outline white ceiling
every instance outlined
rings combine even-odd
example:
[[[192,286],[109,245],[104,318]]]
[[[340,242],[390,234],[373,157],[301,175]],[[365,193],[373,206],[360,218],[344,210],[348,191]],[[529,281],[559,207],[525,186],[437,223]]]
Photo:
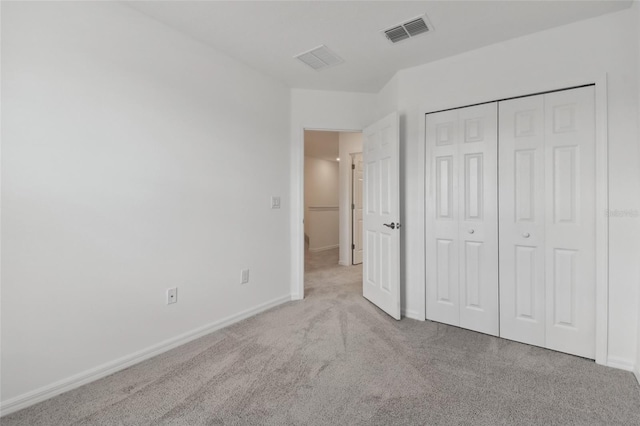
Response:
[[[376,93],[399,70],[433,61],[491,44],[573,22],[631,7],[632,0],[578,1],[327,1],[175,1],[146,1],[126,2],[132,7],[231,56],[236,59],[295,88],[354,91]],[[393,45],[379,31],[425,13],[435,28],[434,32]],[[292,57],[322,44],[326,45],[345,60],[344,64],[316,72]]]
[[[339,132],[305,130],[304,135],[304,152],[305,156],[322,159],[328,161],[337,161],[339,154]]]

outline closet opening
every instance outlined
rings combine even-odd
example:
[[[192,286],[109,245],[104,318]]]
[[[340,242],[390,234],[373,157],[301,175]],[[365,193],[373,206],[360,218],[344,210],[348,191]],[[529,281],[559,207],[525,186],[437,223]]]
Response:
[[[607,218],[597,214],[607,209],[606,108],[606,85],[597,82],[457,107],[425,112],[425,233],[426,319],[593,359],[602,364],[606,363]]]

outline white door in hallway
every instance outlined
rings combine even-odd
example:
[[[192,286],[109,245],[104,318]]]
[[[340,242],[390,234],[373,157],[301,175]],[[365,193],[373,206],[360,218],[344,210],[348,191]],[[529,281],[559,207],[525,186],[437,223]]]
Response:
[[[362,264],[363,260],[363,194],[363,158],[361,153],[353,154],[352,165],[352,265]]]
[[[427,319],[442,322],[493,335],[499,335],[498,286],[497,151],[497,102],[429,114],[426,118],[427,169],[426,236],[427,280]]]
[[[397,113],[393,113],[363,130],[363,180],[364,184],[363,199],[363,241],[364,245],[363,268],[363,296],[394,318],[399,320],[401,316],[400,295],[400,239],[399,170],[399,121]]]
[[[595,166],[594,86],[580,88],[500,102],[500,217],[501,336],[593,359],[595,355]]]

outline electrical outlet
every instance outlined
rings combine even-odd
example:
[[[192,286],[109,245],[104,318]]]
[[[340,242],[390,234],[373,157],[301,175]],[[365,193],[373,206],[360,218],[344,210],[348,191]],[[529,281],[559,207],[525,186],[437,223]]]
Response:
[[[245,284],[249,282],[249,269],[242,269],[241,272],[241,284]]]
[[[170,304],[177,303],[177,287],[175,288],[171,288],[167,290],[167,304]]]

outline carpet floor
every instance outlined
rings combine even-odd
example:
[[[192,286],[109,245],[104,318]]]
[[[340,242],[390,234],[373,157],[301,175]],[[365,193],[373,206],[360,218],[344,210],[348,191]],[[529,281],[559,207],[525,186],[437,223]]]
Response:
[[[640,425],[640,388],[633,374],[597,365],[592,361],[436,323],[410,320],[395,321],[361,297],[362,268],[337,266],[337,250],[306,255],[306,299],[285,304],[95,382],[0,419],[1,425],[425,425]]]

